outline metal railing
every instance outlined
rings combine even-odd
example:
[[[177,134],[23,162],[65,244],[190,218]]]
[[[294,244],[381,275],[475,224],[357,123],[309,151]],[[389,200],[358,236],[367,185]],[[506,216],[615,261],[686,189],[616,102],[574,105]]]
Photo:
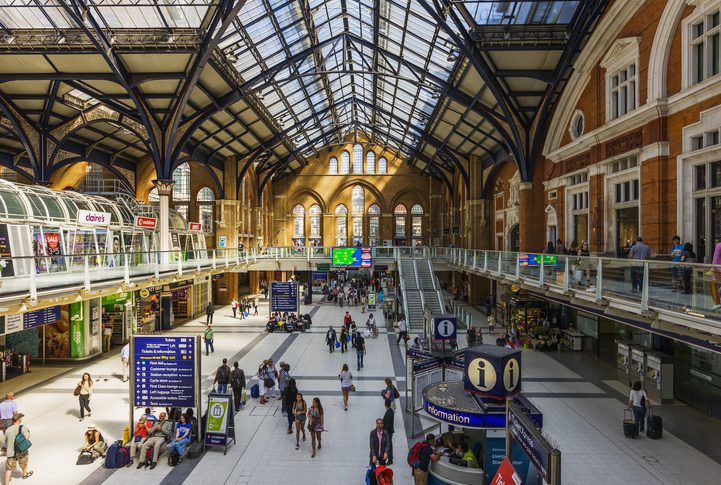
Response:
[[[437,260],[444,261],[452,267],[497,279],[551,291],[598,303],[624,307],[632,311],[644,313],[654,312],[702,322],[710,328],[721,329],[721,295],[721,267],[704,264],[649,260],[635,260],[603,257],[560,255],[538,255],[519,252],[506,252],[452,248],[431,248],[431,255]]]

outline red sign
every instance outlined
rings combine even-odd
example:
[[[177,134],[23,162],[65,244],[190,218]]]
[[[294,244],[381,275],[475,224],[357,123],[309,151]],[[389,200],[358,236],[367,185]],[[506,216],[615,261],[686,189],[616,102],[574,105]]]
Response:
[[[157,219],[155,218],[139,216],[135,216],[135,227],[154,229],[157,227]]]
[[[194,222],[190,222],[189,225],[189,230],[191,231],[195,231],[199,232],[202,230],[202,226],[201,223]]]
[[[522,485],[522,481],[516,472],[508,458],[504,458],[500,466],[491,481],[489,485]]]
[[[46,242],[47,246],[47,253],[50,255],[60,255],[59,247],[60,243],[60,238],[58,233],[45,233]]]

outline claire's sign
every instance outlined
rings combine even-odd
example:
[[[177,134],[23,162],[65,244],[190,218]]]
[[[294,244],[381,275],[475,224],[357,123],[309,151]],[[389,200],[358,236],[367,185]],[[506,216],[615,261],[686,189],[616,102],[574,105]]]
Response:
[[[107,212],[102,212],[80,209],[77,214],[77,222],[82,225],[94,225],[105,226],[110,225],[111,221],[111,214]]]

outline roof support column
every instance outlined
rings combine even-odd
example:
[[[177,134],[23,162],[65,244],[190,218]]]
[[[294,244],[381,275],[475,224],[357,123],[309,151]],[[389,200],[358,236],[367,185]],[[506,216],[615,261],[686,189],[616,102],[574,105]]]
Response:
[[[159,201],[159,218],[160,240],[159,248],[160,252],[160,264],[166,265],[169,261],[169,254],[172,249],[169,227],[169,204],[174,184],[174,180],[155,179],[153,182],[158,191]]]

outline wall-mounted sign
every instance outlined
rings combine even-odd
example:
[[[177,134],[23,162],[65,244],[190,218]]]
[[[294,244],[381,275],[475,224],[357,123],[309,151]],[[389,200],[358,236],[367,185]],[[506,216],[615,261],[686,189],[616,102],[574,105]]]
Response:
[[[153,229],[157,228],[157,222],[158,222],[157,218],[148,217],[140,216],[136,216],[134,223],[135,227]]]
[[[219,236],[218,239],[218,247],[221,248],[225,248],[226,246],[227,240],[226,236]]]
[[[156,407],[195,407],[196,387],[196,361],[198,357],[195,337],[165,336],[161,337],[151,336],[133,336],[133,353],[132,357],[134,406],[139,407],[149,406]]]
[[[450,228],[443,228],[443,235],[446,236],[450,235]]]
[[[198,222],[189,222],[189,230],[192,232],[198,232],[202,231],[202,224]]]
[[[15,315],[9,315],[5,316],[5,332],[7,334],[19,331],[23,329],[23,314],[17,314]]]
[[[107,212],[90,211],[88,210],[80,209],[77,214],[77,222],[82,225],[92,225],[105,226],[110,225],[111,221],[111,214]]]

